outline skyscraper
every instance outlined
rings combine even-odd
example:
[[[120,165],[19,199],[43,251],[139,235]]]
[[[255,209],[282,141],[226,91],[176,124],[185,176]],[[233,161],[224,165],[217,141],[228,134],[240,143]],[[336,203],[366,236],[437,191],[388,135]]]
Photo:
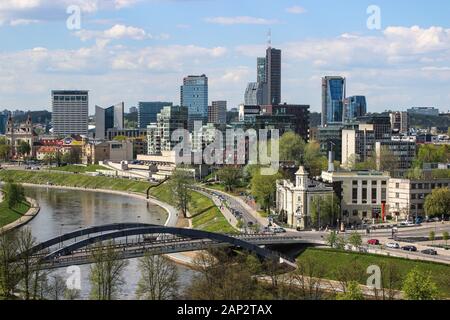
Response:
[[[208,109],[208,123],[210,123],[218,125],[224,125],[226,124],[227,112],[227,101],[213,101],[211,106]]]
[[[89,104],[88,91],[78,91],[54,90],[52,93],[52,111],[53,133],[58,136],[71,135],[88,135],[88,122]]]
[[[168,106],[172,106],[174,104],[171,102],[139,102],[138,107],[138,122],[139,128],[145,129],[151,123],[153,123],[157,121],[157,115],[164,107]]]
[[[108,129],[115,129],[122,130],[124,127],[124,102],[115,105],[105,109],[101,108],[103,107],[96,106],[95,116],[96,130],[96,139],[102,140],[106,139],[106,134]]]
[[[264,57],[258,57],[257,60],[257,82],[260,83],[265,83],[266,81],[266,58]]]
[[[351,97],[345,98],[344,109],[344,122],[350,122],[355,120],[360,117],[365,116],[367,112],[367,105],[365,96],[353,96]]]
[[[269,47],[266,52],[266,61],[265,68],[267,87],[267,95],[269,104],[273,105],[277,105],[281,103],[281,50],[276,49]]]
[[[181,96],[181,106],[188,107],[189,123],[189,130],[192,130],[194,121],[201,121],[206,124],[208,116],[208,78],[204,75],[199,76],[191,75],[183,79],[183,84],[181,87],[180,98]]]
[[[252,82],[250,83],[249,83],[246,89],[244,100],[245,101],[245,105],[264,105],[268,104],[267,93],[267,83],[263,82]]]
[[[344,105],[344,101],[346,93],[346,79],[342,77],[338,76],[327,76],[322,78],[322,126],[325,126],[329,124],[342,123],[343,121]]]

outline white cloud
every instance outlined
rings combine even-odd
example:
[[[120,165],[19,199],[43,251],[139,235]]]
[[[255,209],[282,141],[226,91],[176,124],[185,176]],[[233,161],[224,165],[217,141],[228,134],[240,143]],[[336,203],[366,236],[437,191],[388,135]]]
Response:
[[[294,14],[301,14],[306,13],[306,9],[300,6],[293,6],[288,8],[285,10],[289,13]]]
[[[278,21],[277,20],[254,17],[248,16],[238,16],[234,17],[213,17],[205,18],[205,21],[209,23],[215,24],[226,25],[241,25],[245,24],[250,25],[269,25],[278,23]]]

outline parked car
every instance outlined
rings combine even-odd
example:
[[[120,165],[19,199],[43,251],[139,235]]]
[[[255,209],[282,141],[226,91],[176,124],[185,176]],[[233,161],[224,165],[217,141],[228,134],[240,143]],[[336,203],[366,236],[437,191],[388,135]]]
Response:
[[[427,255],[436,255],[438,254],[436,250],[432,249],[425,249],[420,252]]]
[[[388,244],[387,242],[386,247],[393,249],[399,249],[400,247],[401,246],[397,243],[391,242],[389,243]]]
[[[275,233],[286,233],[286,230],[284,228],[278,227],[279,228],[274,228],[273,231]]]
[[[415,252],[417,251],[417,247],[410,245],[406,245],[408,246],[404,246],[403,245],[402,250],[406,251]]]
[[[380,243],[378,239],[371,239],[366,242],[370,245],[379,245]]]

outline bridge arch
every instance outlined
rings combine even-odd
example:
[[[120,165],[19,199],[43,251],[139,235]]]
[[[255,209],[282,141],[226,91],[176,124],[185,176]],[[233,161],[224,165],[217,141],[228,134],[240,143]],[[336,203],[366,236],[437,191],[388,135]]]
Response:
[[[240,247],[265,259],[277,258],[280,257],[277,253],[254,244],[226,235],[191,229],[178,228],[158,226],[148,226],[144,227],[121,230],[92,237],[87,238],[64,247],[53,252],[45,256],[45,260],[51,260],[59,257],[68,255],[75,251],[97,243],[118,238],[123,238],[129,236],[133,236],[155,234],[168,234],[186,237],[193,239],[207,239],[223,243],[227,243],[232,246]]]

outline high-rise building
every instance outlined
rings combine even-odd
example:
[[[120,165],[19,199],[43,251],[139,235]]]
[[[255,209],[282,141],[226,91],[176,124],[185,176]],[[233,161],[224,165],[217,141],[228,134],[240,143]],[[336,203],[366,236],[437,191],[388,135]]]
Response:
[[[157,116],[157,123],[151,123],[148,127],[148,154],[153,155],[158,155],[165,151],[172,151],[172,150],[178,142],[172,140],[171,138],[174,131],[180,129],[187,129],[188,123],[188,107],[172,106],[165,106]]]
[[[406,134],[409,132],[409,116],[407,112],[392,112],[391,114],[390,112],[391,126],[393,131],[397,133]]]
[[[6,130],[6,125],[8,118],[9,115],[8,114],[4,112],[0,112],[0,134],[5,134]]]
[[[107,133],[108,129],[115,129],[122,130],[124,127],[124,102],[120,103],[105,109],[96,105],[95,117],[96,129],[96,139],[103,140],[106,138]]]
[[[129,108],[129,112],[130,114],[135,113],[139,112],[138,111],[138,108],[134,106],[133,106]]]
[[[342,123],[343,121],[344,105],[344,101],[346,93],[346,82],[345,78],[338,76],[327,76],[322,78],[322,126],[325,126],[329,124]]]
[[[264,57],[258,57],[257,60],[257,82],[260,83],[265,83],[266,81],[266,58]]]
[[[227,101],[213,101],[211,106],[208,107],[208,123],[219,125],[225,125],[227,122]]]
[[[139,128],[147,128],[148,125],[157,121],[157,114],[160,113],[163,108],[167,106],[171,106],[174,104],[171,102],[139,102],[138,107],[138,122]]]
[[[206,124],[208,116],[208,78],[204,75],[199,76],[191,75],[183,79],[183,84],[181,87],[180,98],[181,96],[181,106],[188,108],[189,122],[188,127],[191,132],[193,128],[194,121],[201,121]]]
[[[249,83],[246,89],[244,100],[245,100],[245,105],[267,105],[268,103],[267,92],[267,83],[263,82],[252,82],[250,83]]]
[[[276,105],[281,103],[281,50],[276,49],[269,47],[266,52],[266,61],[265,68],[267,87],[267,95],[269,104]]]
[[[351,97],[345,98],[344,109],[344,122],[351,122],[356,120],[357,118],[365,116],[367,112],[367,105],[365,96],[353,96]]]
[[[89,102],[88,91],[79,91],[55,90],[52,93],[52,111],[53,133],[58,136],[73,135],[87,135],[88,133]]]

